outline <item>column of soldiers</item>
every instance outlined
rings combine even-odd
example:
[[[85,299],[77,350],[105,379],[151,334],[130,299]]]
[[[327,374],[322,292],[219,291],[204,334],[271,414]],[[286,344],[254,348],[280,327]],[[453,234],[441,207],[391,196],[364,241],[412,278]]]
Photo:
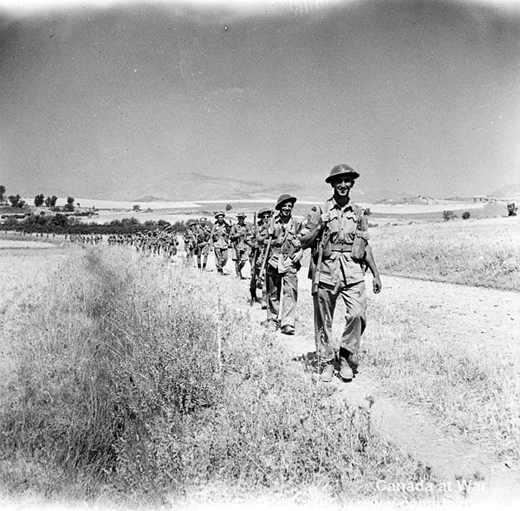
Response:
[[[368,268],[373,276],[373,293],[379,293],[382,285],[368,239],[368,221],[362,208],[351,200],[350,192],[360,174],[347,165],[341,164],[334,167],[325,181],[331,185],[334,194],[320,206],[312,208],[304,223],[295,218],[292,211],[298,198],[289,194],[281,194],[275,205],[275,211],[264,209],[255,214],[252,227],[245,222],[246,214],[237,214],[237,222],[232,225],[221,211],[215,214],[215,223],[210,230],[206,218],[191,222],[183,235],[188,262],[197,259],[197,268],[207,270],[207,257],[211,247],[214,251],[217,273],[224,275],[230,249],[237,279],[244,279],[243,270],[247,260],[251,262],[250,303],[260,302],[267,315],[264,326],[287,335],[294,335],[298,294],[298,276],[304,250],[310,249],[309,277],[312,281],[312,294],[314,309],[314,329],[316,349],[320,366],[320,380],[330,383],[336,370],[343,381],[350,381],[358,369],[361,338],[366,327],[366,314],[367,296],[365,284],[365,273]],[[332,324],[337,300],[340,296],[346,306],[345,325],[338,349],[333,341]]]
[[[333,188],[333,195],[320,206],[312,208],[304,223],[298,220],[291,214],[298,198],[284,193],[277,200],[274,213],[268,210],[260,210],[252,228],[245,224],[245,214],[238,215],[238,222],[231,227],[222,212],[215,214],[216,221],[211,232],[211,243],[215,252],[215,262],[218,272],[223,275],[230,247],[237,277],[243,278],[242,270],[246,261],[251,260],[251,301],[260,301],[267,311],[267,317],[263,325],[290,336],[295,333],[296,306],[298,297],[298,276],[304,249],[311,249],[309,276],[312,281],[312,295],[314,307],[314,329],[316,349],[320,367],[320,381],[330,382],[336,370],[343,381],[350,381],[358,369],[361,338],[366,328],[366,316],[367,296],[365,284],[365,271],[369,269],[373,277],[372,287],[374,293],[380,293],[382,285],[368,239],[368,221],[364,210],[350,199],[350,192],[360,174],[347,165],[341,164],[334,167],[325,180]],[[345,325],[338,349],[333,340],[332,325],[337,300],[340,296],[346,307]],[[256,293],[260,288],[262,292],[259,300]]]

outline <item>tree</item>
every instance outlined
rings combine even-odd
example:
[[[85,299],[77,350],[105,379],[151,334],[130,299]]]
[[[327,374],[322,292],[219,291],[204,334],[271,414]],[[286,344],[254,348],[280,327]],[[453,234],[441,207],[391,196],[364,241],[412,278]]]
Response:
[[[518,208],[515,204],[515,203],[512,202],[507,205],[508,212],[508,216],[516,216]]]
[[[67,196],[67,202],[65,206],[64,207],[64,211],[74,211],[74,198],[69,196],[68,198]]]
[[[470,218],[470,212],[466,211],[462,214],[462,219],[465,220]]]
[[[228,203],[225,208],[226,211],[228,212],[232,210],[232,205]]]
[[[446,221],[456,218],[457,215],[452,211],[450,210],[445,210],[447,211],[443,211],[443,219]]]
[[[4,195],[6,191],[6,189],[4,185],[0,185],[0,201],[4,201],[5,200]]]
[[[138,212],[142,211],[141,210],[141,208],[139,204],[134,204],[133,207],[133,211]]]
[[[55,207],[58,199],[57,196],[53,196],[51,199],[51,207]]]
[[[8,198],[9,202],[10,202],[12,207],[14,208],[19,207],[19,203],[21,199],[20,195],[18,193],[15,197],[15,195],[10,195]]]
[[[39,194],[35,196],[34,201],[34,205],[37,207],[39,207],[43,205],[45,201],[45,198],[43,194]]]

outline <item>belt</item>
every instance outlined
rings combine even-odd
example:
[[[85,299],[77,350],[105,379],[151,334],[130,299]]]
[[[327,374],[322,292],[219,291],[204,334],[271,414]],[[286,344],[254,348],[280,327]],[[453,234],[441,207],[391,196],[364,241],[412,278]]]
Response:
[[[290,253],[290,249],[288,250],[284,250],[280,247],[272,247],[272,253],[275,254],[280,254],[287,255]]]
[[[348,252],[352,252],[352,247],[353,243],[351,242],[341,242],[337,243],[331,243],[330,247],[332,251],[337,252],[343,252],[341,253]]]

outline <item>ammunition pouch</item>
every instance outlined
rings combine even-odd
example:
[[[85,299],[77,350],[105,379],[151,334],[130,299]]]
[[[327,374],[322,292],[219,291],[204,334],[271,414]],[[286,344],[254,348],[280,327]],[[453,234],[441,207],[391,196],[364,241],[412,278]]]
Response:
[[[355,261],[360,262],[364,261],[366,253],[366,249],[368,241],[368,232],[366,231],[357,230],[355,234],[354,240],[352,246],[352,259]]]

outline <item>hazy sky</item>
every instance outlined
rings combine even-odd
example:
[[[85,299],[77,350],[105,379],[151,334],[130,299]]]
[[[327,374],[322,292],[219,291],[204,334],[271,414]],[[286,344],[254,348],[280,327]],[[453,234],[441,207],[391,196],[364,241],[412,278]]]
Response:
[[[407,1],[314,2],[292,0],[275,9],[272,1],[237,7],[245,2],[89,2],[0,0],[0,182],[11,192],[29,196],[39,192],[92,197],[121,189],[136,189],[127,199],[140,196],[139,189],[157,184],[157,194],[169,195],[168,183],[191,173],[270,183],[299,183],[320,195],[327,189],[322,181],[335,163],[348,163],[363,175],[357,184],[361,191],[380,190],[438,196],[488,193],[501,186],[520,182],[520,11],[513,2]]]

